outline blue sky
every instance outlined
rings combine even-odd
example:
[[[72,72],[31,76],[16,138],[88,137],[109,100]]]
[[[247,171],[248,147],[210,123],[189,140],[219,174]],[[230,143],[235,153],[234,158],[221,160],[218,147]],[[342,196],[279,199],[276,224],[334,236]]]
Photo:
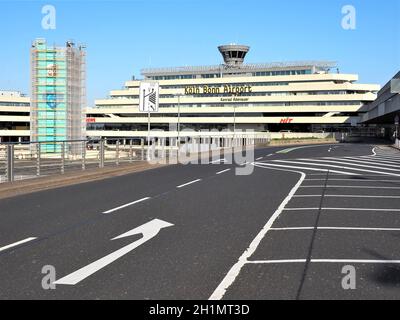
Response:
[[[93,106],[93,99],[107,97],[109,90],[121,88],[132,76],[140,77],[140,68],[157,67],[218,64],[222,61],[216,46],[234,42],[251,46],[251,51],[246,58],[246,62],[261,62],[307,60],[329,60],[338,61],[342,73],[359,73],[361,82],[385,84],[400,68],[400,0],[247,0],[133,0],[115,1],[101,0],[73,1],[50,0],[46,1],[26,0],[0,0],[0,26],[2,43],[0,53],[0,89],[14,89],[29,93],[30,89],[29,62],[29,52],[31,41],[38,37],[46,38],[48,42],[62,45],[69,39],[87,44],[87,81],[88,105]],[[342,7],[349,4],[355,6],[357,21],[355,30],[345,30],[341,27]],[[56,9],[56,30],[44,30],[41,26],[43,15],[41,11],[45,4],[53,4]]]

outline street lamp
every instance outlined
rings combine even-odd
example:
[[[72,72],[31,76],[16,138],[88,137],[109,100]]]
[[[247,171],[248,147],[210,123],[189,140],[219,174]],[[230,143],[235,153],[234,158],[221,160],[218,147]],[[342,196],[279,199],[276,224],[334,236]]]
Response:
[[[233,133],[235,137],[236,129],[236,106],[235,102],[233,106],[234,110],[234,123],[233,130],[234,132]]]
[[[177,132],[177,145],[179,149],[180,146],[180,97],[185,95],[180,93],[178,94],[176,94],[176,96],[178,99],[178,115]]]

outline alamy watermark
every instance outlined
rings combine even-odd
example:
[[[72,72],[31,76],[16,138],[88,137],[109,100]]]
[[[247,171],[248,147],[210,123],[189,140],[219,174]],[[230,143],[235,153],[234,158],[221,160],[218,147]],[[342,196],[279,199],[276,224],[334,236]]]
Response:
[[[56,270],[54,266],[50,265],[44,265],[41,271],[45,276],[42,279],[41,285],[44,290],[54,290],[56,289],[56,285],[54,283],[56,280]]]
[[[41,12],[44,16],[43,16],[41,21],[41,25],[44,30],[55,30],[56,28],[56,10],[55,6],[51,5],[45,5],[44,7],[43,5]]]
[[[357,26],[356,12],[356,8],[352,5],[346,5],[342,7],[342,12],[343,16],[342,18],[341,25],[344,30],[355,30]]]
[[[236,130],[234,133],[230,131],[206,130],[199,132],[189,129],[180,130],[180,137],[168,138],[163,138],[163,130],[152,130],[150,135],[160,137],[158,138],[150,138],[150,144],[147,148],[147,159],[149,163],[154,164],[184,164],[182,165],[195,164],[205,165],[214,164],[237,165],[235,174],[241,176],[250,175],[254,172],[255,150],[256,136],[253,130]],[[173,127],[170,131],[174,132]],[[167,140],[169,145],[167,146]]]
[[[356,271],[355,267],[350,265],[347,265],[342,268],[342,274],[346,275],[342,278],[341,286],[342,285],[343,290],[356,290]]]

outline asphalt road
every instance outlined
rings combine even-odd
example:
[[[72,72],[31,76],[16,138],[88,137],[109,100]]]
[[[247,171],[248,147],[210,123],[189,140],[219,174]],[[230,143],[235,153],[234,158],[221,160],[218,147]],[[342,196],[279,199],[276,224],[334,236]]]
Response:
[[[249,175],[236,175],[237,164],[220,163],[176,165],[139,173],[0,200],[0,299],[260,299],[400,299],[400,185],[400,152],[389,148],[357,144],[341,144],[294,148],[274,147],[256,150],[254,158],[247,165],[253,172]],[[356,289],[345,290],[342,285],[345,265],[354,268]],[[55,289],[47,288],[56,279]],[[53,266],[57,276],[52,277]]]

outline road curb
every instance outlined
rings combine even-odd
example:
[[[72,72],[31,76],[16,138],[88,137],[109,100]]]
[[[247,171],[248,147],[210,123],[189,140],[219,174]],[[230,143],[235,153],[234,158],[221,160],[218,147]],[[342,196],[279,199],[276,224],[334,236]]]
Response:
[[[146,162],[126,165],[121,165],[118,167],[89,169],[85,171],[69,173],[62,175],[49,176],[17,181],[10,183],[4,183],[0,184],[0,199],[3,199],[35,192],[57,188],[106,179],[119,176],[160,168],[166,166],[161,164],[153,165],[149,164]]]

